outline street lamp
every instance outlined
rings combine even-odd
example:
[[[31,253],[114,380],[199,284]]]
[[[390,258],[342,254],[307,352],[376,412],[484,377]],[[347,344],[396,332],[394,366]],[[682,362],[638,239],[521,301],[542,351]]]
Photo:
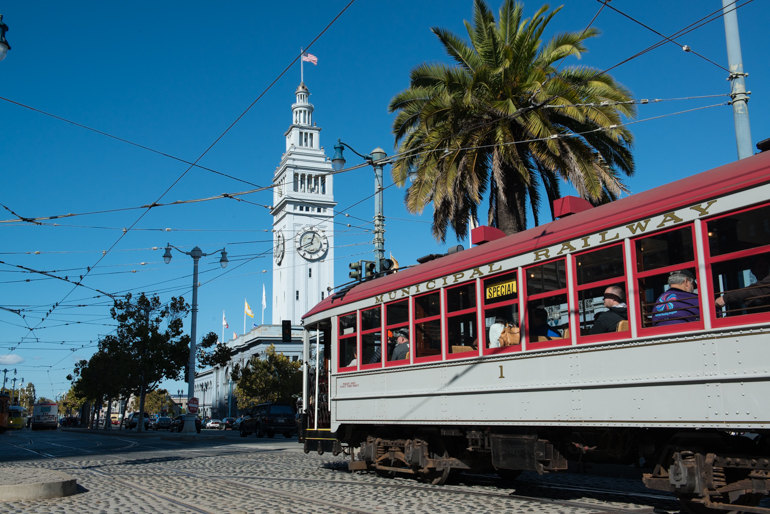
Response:
[[[9,27],[2,21],[4,16],[0,13],[0,61],[4,60],[7,54],[8,50],[11,49],[10,45],[5,37],[5,33],[9,30]]]
[[[375,148],[370,155],[363,155],[358,152],[349,145],[338,139],[338,143],[334,147],[335,151],[332,161],[332,166],[335,171],[339,171],[343,169],[346,162],[343,155],[343,147],[346,147],[365,160],[374,167],[375,175],[375,210],[374,221],[375,269],[377,274],[390,268],[389,263],[385,263],[384,246],[384,235],[385,231],[384,224],[383,201],[383,170],[384,160],[387,155],[385,151],[379,147]]]
[[[190,399],[194,396],[195,360],[197,329],[197,312],[198,266],[200,258],[219,253],[221,253],[220,266],[225,269],[228,263],[226,250],[224,248],[208,254],[202,252],[200,248],[196,246],[189,252],[185,252],[168,243],[163,258],[165,263],[169,264],[172,258],[171,247],[182,253],[192,257],[194,261],[193,282],[192,316],[191,321],[191,334],[190,349],[188,365],[188,411],[186,415],[183,431],[189,435],[196,433],[195,422],[195,415],[189,412]]]

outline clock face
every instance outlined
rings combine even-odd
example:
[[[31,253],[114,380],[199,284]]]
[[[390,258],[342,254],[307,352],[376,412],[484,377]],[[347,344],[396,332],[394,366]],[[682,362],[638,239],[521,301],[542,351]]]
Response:
[[[284,256],[285,252],[285,240],[283,234],[279,231],[276,235],[275,243],[274,248],[274,257],[276,264],[280,265]]]
[[[299,231],[295,241],[297,252],[304,258],[309,260],[321,257],[326,251],[328,247],[328,241],[325,235],[315,227],[305,227]]]

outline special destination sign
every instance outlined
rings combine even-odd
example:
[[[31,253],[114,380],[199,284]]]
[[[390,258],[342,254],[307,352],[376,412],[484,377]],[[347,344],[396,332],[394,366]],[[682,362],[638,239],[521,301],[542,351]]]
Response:
[[[486,299],[488,300],[505,296],[513,294],[517,292],[517,288],[516,279],[509,281],[500,283],[490,286],[486,288]]]

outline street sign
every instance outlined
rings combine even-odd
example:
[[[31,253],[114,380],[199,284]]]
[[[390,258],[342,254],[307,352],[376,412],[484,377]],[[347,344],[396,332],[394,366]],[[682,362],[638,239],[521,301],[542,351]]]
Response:
[[[198,410],[198,405],[199,405],[197,397],[194,397],[190,398],[187,405],[189,413],[194,414],[196,414]]]

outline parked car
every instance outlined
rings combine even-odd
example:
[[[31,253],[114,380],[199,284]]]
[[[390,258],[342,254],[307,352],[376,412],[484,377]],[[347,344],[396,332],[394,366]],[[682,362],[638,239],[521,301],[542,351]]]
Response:
[[[231,417],[227,417],[222,420],[218,428],[221,430],[233,429],[234,421],[235,423],[236,418]]]
[[[246,419],[250,418],[250,414],[246,414],[236,419],[233,425],[232,429],[235,430],[239,430],[241,422]]]
[[[212,419],[207,423],[205,424],[205,428],[208,429],[214,429],[219,428],[221,421],[218,419]]]
[[[169,417],[158,417],[154,429],[157,430],[161,429],[170,430],[171,428],[172,423],[172,419]]]
[[[239,425],[239,430],[241,437],[245,437],[250,434],[255,433],[257,437],[262,437],[265,435],[270,438],[274,437],[275,433],[282,433],[284,437],[289,438],[293,436],[295,431],[295,413],[292,405],[283,403],[275,403],[271,402],[255,406],[250,413],[250,418],[242,421]]]
[[[182,432],[184,425],[186,414],[176,416],[173,420],[170,430],[172,432]],[[195,424],[196,432],[199,433],[201,432],[201,419],[196,416],[195,419]]]
[[[138,421],[140,414],[137,412],[135,412],[130,414],[126,417],[124,421],[124,425],[123,425],[125,429],[134,429],[137,427]],[[146,431],[149,427],[149,415],[145,411],[144,416],[144,427]]]
[[[155,430],[156,430],[157,417],[151,417],[150,419],[149,417],[149,422],[148,429]]]

